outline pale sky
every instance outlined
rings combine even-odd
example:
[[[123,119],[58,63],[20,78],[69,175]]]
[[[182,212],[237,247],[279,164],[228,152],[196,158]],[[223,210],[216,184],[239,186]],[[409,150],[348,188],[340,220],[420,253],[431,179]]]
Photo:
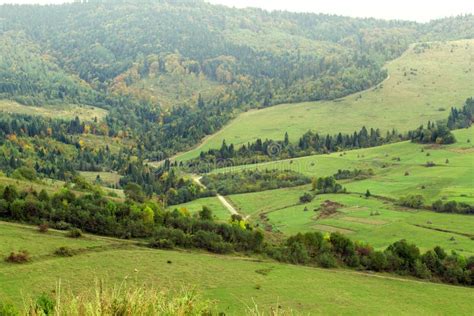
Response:
[[[334,14],[347,16],[360,17],[372,17],[384,19],[399,19],[425,22],[433,19],[469,13],[474,14],[474,0],[205,0],[211,3],[220,4],[242,8],[243,7],[256,7],[271,10],[285,10],[297,12],[308,12]],[[56,4],[73,1],[63,0],[0,0],[0,4],[8,3],[29,4],[33,3],[44,4]]]

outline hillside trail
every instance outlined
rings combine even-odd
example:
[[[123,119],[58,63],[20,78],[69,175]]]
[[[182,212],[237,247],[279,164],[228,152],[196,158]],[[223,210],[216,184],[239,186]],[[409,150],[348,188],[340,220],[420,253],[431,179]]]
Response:
[[[223,206],[233,215],[238,215],[245,219],[246,220],[250,217],[248,216],[244,216],[240,214],[239,213],[229,201],[223,196],[216,192],[216,196]],[[202,176],[195,175],[191,175],[192,180],[197,184],[206,190],[206,186],[200,181],[202,177]]]

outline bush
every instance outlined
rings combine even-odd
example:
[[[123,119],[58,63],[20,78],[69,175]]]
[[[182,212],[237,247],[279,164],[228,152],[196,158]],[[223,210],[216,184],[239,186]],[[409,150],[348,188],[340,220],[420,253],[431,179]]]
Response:
[[[156,239],[152,241],[148,244],[150,248],[167,249],[173,249],[175,245],[174,242],[168,239],[161,238],[163,239]]]
[[[15,252],[11,252],[9,256],[4,260],[11,263],[25,263],[30,261],[31,259],[30,255],[29,255],[28,251],[24,250],[23,250],[16,253]]]
[[[424,197],[421,195],[410,195],[400,198],[399,203],[399,205],[411,208],[420,208],[423,206],[424,202]]]
[[[301,197],[300,195],[299,201],[300,199],[300,203],[308,203],[312,201],[314,197],[312,194],[305,192]]]
[[[38,231],[42,233],[47,233],[49,229],[49,227],[48,223],[43,223],[38,226]]]
[[[420,259],[416,260],[414,267],[414,275],[419,278],[424,279],[430,279],[431,277],[431,273],[425,263],[423,263]]]
[[[55,255],[63,257],[71,257],[76,254],[76,251],[68,247],[59,247],[54,253]]]
[[[82,237],[82,231],[79,229],[77,228],[73,228],[69,230],[67,234],[67,237],[74,238],[78,238]]]
[[[53,315],[54,313],[54,309],[55,305],[54,301],[51,297],[44,293],[37,298],[35,306],[35,311],[37,315]]]
[[[67,230],[71,229],[71,224],[68,223],[63,221],[61,221],[57,222],[54,226],[54,228],[55,228],[59,230]]]
[[[369,254],[368,268],[371,270],[378,271],[382,271],[386,269],[387,265],[387,261],[386,257],[384,253],[379,251],[375,251]]]
[[[432,161],[427,161],[429,162],[426,162],[425,166],[428,167],[433,167],[437,165]]]
[[[322,253],[318,258],[318,262],[322,267],[327,268],[332,268],[337,267],[337,262],[335,258],[332,254],[328,253]]]

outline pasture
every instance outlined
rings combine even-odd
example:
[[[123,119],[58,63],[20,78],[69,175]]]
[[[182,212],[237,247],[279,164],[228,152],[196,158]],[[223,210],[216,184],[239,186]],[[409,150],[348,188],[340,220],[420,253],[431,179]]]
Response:
[[[60,283],[63,290],[84,291],[96,282],[102,281],[109,285],[134,284],[163,289],[186,287],[193,287],[204,297],[215,301],[216,309],[230,315],[241,315],[255,306],[268,312],[272,308],[284,310],[294,310],[299,313],[340,314],[446,314],[469,315],[473,309],[472,289],[441,284],[430,283],[381,274],[369,274],[346,270],[331,270],[282,264],[271,261],[248,258],[214,255],[196,252],[154,250],[136,246],[129,242],[87,235],[75,241],[65,237],[62,232],[51,232],[41,234],[31,227],[0,222],[0,252],[3,257],[12,249],[23,248],[33,253],[33,260],[25,264],[0,263],[0,300],[12,302],[20,306],[29,295],[55,291]],[[83,250],[73,257],[58,257],[52,254],[56,247],[66,245]]]
[[[351,192],[365,193],[367,189],[373,194],[395,199],[410,194],[419,194],[424,196],[427,202],[432,202],[438,199],[447,199],[474,203],[474,193],[472,189],[474,185],[474,146],[470,140],[474,140],[474,128],[453,131],[458,143],[447,145],[427,145],[412,143],[408,141],[391,144],[370,148],[341,152],[332,153],[327,155],[317,155],[258,164],[232,167],[216,170],[212,172],[238,172],[244,169],[270,169],[293,170],[312,177],[332,176],[340,169],[370,169],[374,170],[374,176],[364,180],[344,180],[340,182]],[[427,161],[436,164],[432,167],[426,166]]]
[[[229,220],[231,215],[229,211],[224,207],[217,197],[206,197],[208,198],[203,198],[178,205],[174,205],[168,206],[167,210],[172,211],[175,209],[183,209],[187,210],[191,214],[195,214],[202,210],[202,207],[205,206],[209,207],[212,211],[213,215],[216,220],[225,221]]]
[[[201,151],[213,148],[219,148],[224,140],[229,144],[242,145],[256,140],[256,138],[282,140],[287,131],[291,142],[296,142],[301,135],[309,130],[330,134],[345,133],[352,133],[364,126],[371,128],[379,128],[383,131],[395,129],[403,133],[429,121],[434,121],[447,118],[450,107],[461,107],[465,100],[474,94],[472,82],[474,75],[474,40],[461,40],[450,42],[435,42],[427,44],[414,44],[399,58],[390,62],[386,66],[389,76],[386,80],[375,87],[337,100],[278,105],[260,110],[252,110],[242,114],[217,133],[205,139],[201,145],[186,153],[178,155],[176,159],[180,161],[198,156]]]
[[[427,145],[411,143],[407,141],[371,148],[291,159],[253,165],[238,166],[217,170],[213,172],[237,172],[248,168],[294,170],[312,177],[330,176],[336,173],[338,169],[373,169],[374,175],[362,180],[350,179],[339,181],[352,194],[319,195],[309,204],[301,204],[298,197],[311,190],[311,185],[243,194],[228,195],[228,199],[242,215],[249,215],[249,220],[268,230],[286,235],[315,230],[326,232],[339,231],[358,241],[367,242],[380,250],[396,240],[405,239],[418,245],[421,249],[426,250],[437,245],[469,255],[474,255],[474,217],[468,215],[444,214],[423,210],[406,209],[395,204],[400,197],[416,194],[424,196],[425,204],[429,205],[436,200],[453,200],[474,203],[474,178],[473,145],[469,140],[474,139],[474,128],[453,131],[458,143],[450,145]],[[327,200],[341,204],[330,216],[321,216],[321,205]],[[197,208],[205,203],[198,200],[191,202]],[[368,189],[373,196],[367,199],[364,195]],[[432,167],[425,166],[428,160],[436,164]]]
[[[36,106],[26,106],[10,100],[0,100],[0,112],[42,116],[49,118],[64,119],[71,120],[78,116],[81,121],[93,121],[96,117],[98,121],[102,121],[109,112],[103,109],[87,105],[67,104]]]

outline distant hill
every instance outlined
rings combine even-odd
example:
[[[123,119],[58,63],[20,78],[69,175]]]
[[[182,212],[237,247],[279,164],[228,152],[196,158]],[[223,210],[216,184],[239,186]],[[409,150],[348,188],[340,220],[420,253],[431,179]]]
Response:
[[[197,157],[201,151],[211,148],[219,148],[224,140],[229,144],[233,143],[236,147],[254,141],[258,138],[266,139],[282,140],[287,131],[291,140],[295,141],[308,130],[332,134],[340,132],[351,133],[365,126],[369,128],[378,128],[385,132],[394,129],[405,132],[428,121],[447,119],[447,112],[452,106],[460,107],[465,99],[474,95],[474,87],[472,83],[474,76],[474,39],[446,42],[437,42],[414,44],[403,56],[386,64],[389,78],[375,87],[360,93],[356,93],[340,99],[334,100],[279,105],[259,110],[250,111],[242,114],[219,132],[206,139],[203,143],[195,149],[179,156],[178,160],[185,160],[192,157]]]

